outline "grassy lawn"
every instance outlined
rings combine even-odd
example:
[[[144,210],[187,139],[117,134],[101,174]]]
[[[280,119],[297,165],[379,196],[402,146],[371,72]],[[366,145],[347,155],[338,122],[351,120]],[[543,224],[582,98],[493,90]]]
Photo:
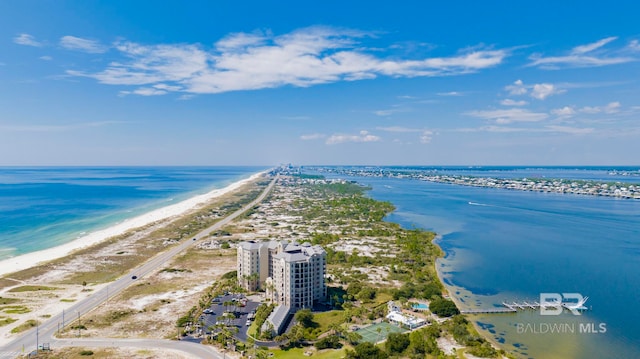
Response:
[[[274,354],[274,358],[279,359],[294,359],[305,358],[330,359],[337,359],[342,358],[346,355],[346,351],[344,348],[339,350],[331,349],[324,350],[319,352],[314,352],[314,354],[310,356],[305,356],[304,354],[305,350],[315,350],[310,348],[292,348],[287,350],[271,350]]]
[[[248,330],[247,334],[250,336],[254,338],[256,338],[257,333],[257,329],[258,329],[255,321],[253,321]]]
[[[340,324],[345,321],[344,316],[344,311],[340,310],[334,310],[325,312],[318,313],[314,313],[314,322],[319,323],[320,333],[323,333],[329,330],[329,326],[332,324]]]

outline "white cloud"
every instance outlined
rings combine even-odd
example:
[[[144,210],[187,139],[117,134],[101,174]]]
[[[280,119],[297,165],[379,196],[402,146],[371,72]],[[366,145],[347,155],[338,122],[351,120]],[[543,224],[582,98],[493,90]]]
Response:
[[[640,51],[640,42],[637,40],[631,40],[627,46],[627,49],[634,52],[639,51]]]
[[[35,40],[35,37],[31,35],[23,33],[18,35],[13,39],[14,43],[27,46],[40,47],[44,45],[40,42]]]
[[[426,144],[430,143],[433,137],[434,132],[427,130],[426,130],[421,134],[420,138],[420,142],[424,144]]]
[[[157,84],[153,85],[153,87],[160,90],[173,91],[178,91],[182,90],[182,87],[180,86],[166,85],[168,84],[159,83],[161,84]]]
[[[528,102],[523,100],[517,101],[510,99],[505,99],[501,101],[500,104],[506,106],[524,106],[528,104]]]
[[[518,108],[512,108],[510,109],[506,109],[479,111],[473,111],[465,113],[466,115],[487,120],[493,121],[497,124],[507,124],[519,122],[536,122],[544,120],[549,116],[544,113],[538,113]]]
[[[151,87],[142,87],[132,91],[120,91],[120,95],[124,95],[133,94],[144,96],[153,96],[164,95],[168,93],[168,92],[164,90]]]
[[[527,94],[528,90],[524,85],[523,81],[519,79],[515,81],[512,85],[508,85],[504,88],[512,95],[522,95]]]
[[[621,56],[618,51],[614,51],[603,49],[604,46],[617,39],[617,37],[608,37],[591,43],[574,47],[568,54],[563,56],[552,56],[546,57],[540,54],[535,54],[529,57],[532,62],[527,66],[536,66],[545,69],[557,69],[565,67],[595,67],[619,64],[631,62],[637,60],[636,58],[627,56]]]
[[[551,112],[553,114],[560,117],[568,117],[572,116],[577,113],[576,112],[572,107],[566,106],[565,107],[556,109],[552,109]]]
[[[107,52],[108,48],[97,41],[73,36],[65,36],[60,39],[60,46],[69,50],[73,50],[85,52],[90,53],[102,53]]]
[[[42,56],[38,58],[45,61],[51,61],[53,58],[50,56]]]
[[[224,38],[218,41],[215,45],[218,49],[227,50],[242,50],[248,47],[253,46],[261,45],[265,43],[268,39],[265,35],[259,32],[251,34],[245,33],[236,33],[230,34]]]
[[[532,89],[530,95],[536,99],[543,100],[548,97],[552,95],[561,94],[567,91],[563,89],[558,89],[555,85],[546,83],[541,84],[535,84]]]
[[[463,94],[462,92],[454,91],[450,91],[452,92],[437,93],[438,96],[462,96]]]
[[[480,132],[503,133],[543,133],[562,134],[581,135],[595,132],[594,128],[583,128],[564,126],[551,125],[539,128],[529,127],[517,127],[497,126],[491,125],[493,126],[485,126],[477,128],[462,128],[454,130],[457,132]]]
[[[609,43],[617,39],[617,37],[609,37],[600,40],[593,43],[588,44],[579,46],[573,48],[571,52],[573,54],[582,54],[590,52],[600,48]]]
[[[621,106],[620,102],[612,102],[604,106],[593,106],[595,107],[588,106],[582,107],[579,111],[586,114],[592,114],[603,113],[610,114],[615,113],[619,111]]]
[[[343,143],[348,142],[356,142],[360,143],[367,142],[376,142],[382,139],[378,136],[370,134],[368,131],[362,130],[359,134],[355,135],[341,134],[336,134],[332,135],[326,140],[326,144],[330,145]]]
[[[324,134],[318,133],[315,133],[311,134],[301,135],[300,138],[302,140],[315,140],[324,138],[327,136]]]
[[[543,83],[531,85],[525,85],[522,80],[516,80],[513,84],[505,86],[505,90],[511,95],[523,95],[528,94],[532,97],[537,99],[542,100],[552,95],[560,94],[566,92],[566,89],[560,88],[556,85],[547,83]]]
[[[259,33],[250,34],[238,33],[229,35],[216,43],[210,52],[196,45],[182,44],[153,45],[147,46],[129,42],[120,43],[115,47],[125,59],[111,63],[103,70],[96,73],[77,71],[68,71],[69,75],[96,78],[100,83],[118,85],[150,85],[162,82],[173,82],[189,93],[219,93],[231,91],[250,90],[288,86],[305,87],[332,82],[371,79],[381,76],[401,77],[438,76],[458,75],[476,72],[486,68],[497,66],[509,55],[508,51],[482,48],[471,49],[446,57],[404,60],[380,57],[380,53],[371,54],[358,45],[359,40],[370,35],[362,32],[326,27],[311,27],[297,30],[288,34],[277,36]]]

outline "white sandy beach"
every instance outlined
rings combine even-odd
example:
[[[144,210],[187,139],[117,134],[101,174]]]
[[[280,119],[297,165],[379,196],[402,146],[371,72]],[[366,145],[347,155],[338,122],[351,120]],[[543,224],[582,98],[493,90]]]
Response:
[[[157,209],[134,218],[126,220],[115,225],[102,230],[96,231],[65,244],[55,247],[14,257],[0,261],[0,275],[2,275],[33,267],[41,263],[62,257],[76,250],[96,244],[109,238],[115,236],[122,234],[132,229],[144,226],[157,221],[180,215],[197,208],[202,204],[230,192],[259,177],[266,172],[260,172],[249,177],[231,184],[223,188],[213,190],[207,193],[190,198],[181,202]]]

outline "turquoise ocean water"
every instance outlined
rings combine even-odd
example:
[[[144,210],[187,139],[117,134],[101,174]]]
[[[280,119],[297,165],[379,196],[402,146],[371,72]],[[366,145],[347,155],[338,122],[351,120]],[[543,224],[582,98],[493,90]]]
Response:
[[[451,294],[457,297],[466,308],[489,308],[500,305],[501,301],[538,301],[540,293],[579,293],[590,298],[586,305],[592,309],[578,317],[566,312],[557,316],[542,316],[539,311],[527,311],[517,314],[496,314],[471,317],[487,335],[507,349],[525,358],[640,358],[640,201],[588,196],[553,194],[460,186],[402,179],[350,177],[374,188],[369,193],[373,198],[392,202],[397,208],[387,219],[409,228],[416,227],[432,230],[439,234],[438,243],[446,253],[446,257],[438,261],[439,271]],[[596,168],[491,168],[487,169],[441,168],[440,172],[493,177],[537,177],[586,179],[640,183],[637,168],[626,168],[627,172],[617,172]],[[338,174],[327,177],[344,177]]]
[[[0,260],[22,254],[53,247],[69,242],[93,231],[105,228],[127,219],[230,184],[265,169],[264,167],[101,167],[97,168],[79,167],[0,167]]]

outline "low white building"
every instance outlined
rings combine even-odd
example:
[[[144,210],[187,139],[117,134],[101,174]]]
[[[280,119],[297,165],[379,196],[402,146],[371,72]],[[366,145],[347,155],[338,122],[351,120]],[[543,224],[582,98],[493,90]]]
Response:
[[[388,301],[388,313],[386,319],[390,322],[400,326],[405,327],[411,330],[422,326],[426,324],[426,320],[424,319],[415,317],[415,316],[403,313],[400,307],[396,305],[393,301]]]

